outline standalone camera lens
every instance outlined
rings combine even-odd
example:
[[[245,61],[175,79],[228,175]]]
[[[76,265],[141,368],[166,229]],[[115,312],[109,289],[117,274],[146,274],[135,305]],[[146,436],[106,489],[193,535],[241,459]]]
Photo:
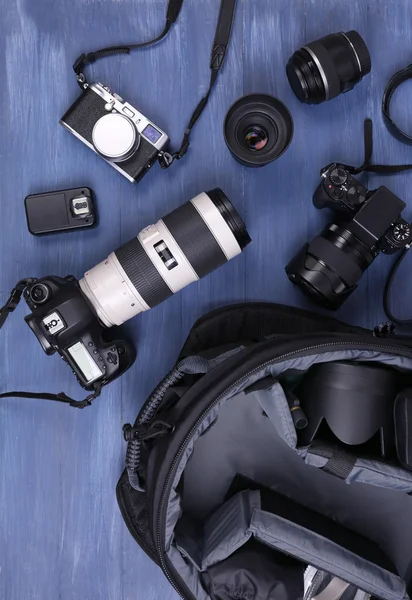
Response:
[[[317,41],[311,42],[293,54],[286,67],[286,73],[293,91],[300,101],[309,104],[318,104],[335,97],[352,89],[366,75],[371,71],[371,58],[367,47],[362,37],[355,31],[348,31],[329,35]]]
[[[293,137],[293,120],[286,106],[278,99],[266,94],[254,94],[240,98],[229,110],[225,119],[224,129],[225,141],[233,157],[244,166],[253,167],[264,166],[280,157],[288,147]]]
[[[234,207],[220,188],[202,193],[164,217],[155,224],[145,228],[134,238],[116,250],[104,261],[88,271],[80,282],[80,287],[91,303],[100,319],[106,326],[119,325],[138,314],[159,304],[187,285],[205,276],[242,252],[251,240],[244,223]]]
[[[30,299],[36,304],[42,304],[46,302],[49,298],[51,293],[50,288],[45,284],[41,283],[37,283],[33,285],[29,292]]]
[[[365,245],[348,229],[349,226],[331,224],[324,230],[322,234],[303,247],[287,266],[285,270],[291,282],[300,287],[302,291],[316,303],[322,306],[333,310],[338,309],[357,287],[357,284],[364,272],[374,260],[376,253]]]

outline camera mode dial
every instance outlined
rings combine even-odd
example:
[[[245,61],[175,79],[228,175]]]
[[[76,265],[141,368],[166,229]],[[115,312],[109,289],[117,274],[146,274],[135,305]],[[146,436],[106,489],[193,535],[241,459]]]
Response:
[[[401,223],[397,225],[396,225],[393,230],[393,237],[395,241],[400,242],[404,242],[408,240],[411,236],[412,230],[411,232],[411,227],[409,224],[405,223]]]
[[[348,178],[348,174],[347,171],[342,168],[334,168],[331,172],[329,176],[332,183],[337,186],[343,185],[347,182]]]

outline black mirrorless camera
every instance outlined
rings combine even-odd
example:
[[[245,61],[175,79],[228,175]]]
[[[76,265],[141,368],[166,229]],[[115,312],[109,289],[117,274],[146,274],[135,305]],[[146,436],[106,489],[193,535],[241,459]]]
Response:
[[[88,85],[81,95],[64,115],[60,121],[62,125],[85,144],[103,158],[131,182],[137,182],[147,173],[169,141],[168,135],[130,104],[101,83],[93,83]]]
[[[46,354],[51,355],[57,353],[68,363],[81,386],[85,389],[91,391],[112,381],[124,373],[135,361],[135,352],[132,344],[124,339],[115,339],[113,332],[102,325],[96,317],[96,314],[86,296],[81,292],[78,281],[73,277],[62,278],[52,276],[37,280],[25,289],[24,298],[33,313],[24,318],[36,336]]]
[[[336,309],[353,293],[362,275],[380,252],[391,254],[408,247],[412,240],[412,227],[400,216],[406,205],[401,199],[384,186],[372,191],[363,186],[345,167],[333,163],[321,171],[322,181],[314,193],[313,202],[316,208],[329,208],[335,211],[337,219],[326,227],[322,233],[302,248],[286,267],[286,272],[291,282],[297,285],[316,302],[325,308]]]

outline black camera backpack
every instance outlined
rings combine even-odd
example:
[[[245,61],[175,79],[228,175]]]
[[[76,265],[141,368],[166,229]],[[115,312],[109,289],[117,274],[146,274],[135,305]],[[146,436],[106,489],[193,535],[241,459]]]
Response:
[[[156,388],[141,410],[134,426],[123,427],[128,444],[126,468],[117,486],[117,496],[122,515],[133,537],[152,560],[159,565],[174,588],[186,600],[291,600],[304,597],[303,574],[308,564],[383,600],[401,600],[412,595],[412,473],[395,462],[369,459],[326,443],[299,447],[289,405],[278,377],[285,372],[299,376],[316,363],[335,361],[369,361],[396,367],[401,378],[412,374],[412,340],[353,327],[324,316],[284,306],[257,303],[230,306],[210,313],[196,322],[173,369]]]

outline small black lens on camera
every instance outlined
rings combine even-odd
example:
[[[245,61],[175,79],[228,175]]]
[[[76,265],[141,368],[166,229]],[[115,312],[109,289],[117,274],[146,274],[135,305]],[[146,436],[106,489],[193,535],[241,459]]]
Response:
[[[365,246],[349,229],[350,225],[342,226],[331,224],[325,228],[323,232],[300,250],[285,268],[288,277],[292,283],[296,285],[317,304],[325,308],[336,310],[342,305],[355,290],[359,281],[376,256],[373,250]]]
[[[294,93],[300,101],[309,104],[318,104],[333,98],[352,89],[366,75],[371,71],[371,60],[369,51],[363,38],[354,30],[348,32],[332,34],[310,43],[294,53],[288,62],[286,69],[288,79]]]
[[[280,157],[289,146],[293,137],[293,119],[287,107],[278,99],[266,94],[252,94],[241,98],[228,110],[224,125],[224,134],[226,143],[233,157],[241,164],[248,167],[259,167],[264,166]]]
[[[36,304],[44,304],[49,298],[51,293],[50,289],[46,284],[40,283],[35,283],[30,290],[29,295],[31,300]]]

